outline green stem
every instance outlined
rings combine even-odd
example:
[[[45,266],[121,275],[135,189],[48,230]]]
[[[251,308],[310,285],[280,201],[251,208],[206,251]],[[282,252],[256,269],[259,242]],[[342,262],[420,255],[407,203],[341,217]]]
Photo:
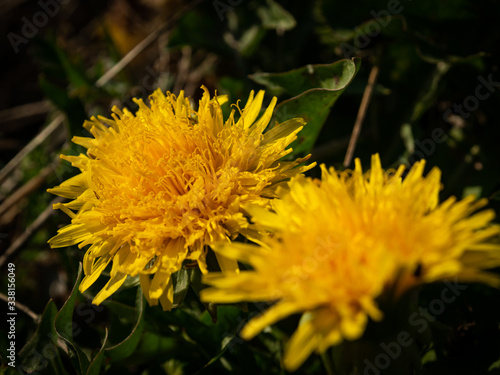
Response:
[[[321,353],[321,358],[324,366],[328,375],[335,375],[335,374],[332,361],[329,355],[329,350],[324,351],[326,352]]]

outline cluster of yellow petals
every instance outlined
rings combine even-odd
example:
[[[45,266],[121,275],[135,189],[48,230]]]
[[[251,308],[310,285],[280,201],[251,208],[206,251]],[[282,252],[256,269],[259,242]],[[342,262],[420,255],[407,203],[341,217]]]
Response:
[[[270,121],[276,101],[275,97],[259,119],[264,93],[251,93],[244,109],[233,109],[228,119],[224,121],[221,106],[227,98],[222,96],[211,98],[206,88],[197,111],[193,110],[189,101],[181,92],[179,96],[157,90],[150,98],[150,107],[138,99],[139,110],[134,114],[127,110],[121,111],[115,107],[111,119],[99,117],[83,125],[94,137],[74,137],[73,142],[87,148],[87,155],[61,156],[82,172],[48,191],[73,200],[55,206],[71,216],[71,224],[61,229],[49,242],[52,247],[63,247],[78,244],[80,248],[90,245],[83,260],[85,276],[79,290],[84,291],[96,281],[106,267],[111,263],[110,280],[96,296],[92,303],[98,304],[115,292],[129,276],[139,276],[142,289],[150,304],[155,305],[160,301],[164,309],[170,310],[173,301],[172,274],[179,270],[186,259],[196,261],[203,272],[208,272],[205,258],[208,246],[215,242],[233,239],[249,226],[240,206],[249,203],[266,206],[271,198],[277,197],[274,190],[292,176],[314,166],[299,166],[308,157],[292,161],[281,161],[292,150],[287,148],[304,125],[302,119],[293,119],[273,126],[269,131],[264,132]],[[237,262],[217,255],[221,270],[237,270]]]
[[[233,274],[212,273],[204,277],[204,281],[213,287],[202,291],[202,300],[224,303],[244,301],[277,301],[274,305],[246,325],[241,333],[244,338],[252,338],[267,326],[291,314],[304,313],[299,326],[288,344],[285,355],[285,366],[290,370],[296,369],[314,351],[320,353],[345,339],[352,340],[361,337],[369,319],[377,321],[383,318],[376,299],[386,290],[394,290],[398,295],[419,284],[442,280],[481,281],[500,287],[499,278],[483,270],[500,265],[500,244],[491,241],[500,231],[499,226],[490,224],[495,214],[490,210],[475,212],[487,202],[469,197],[457,202],[453,197],[439,204],[440,170],[434,167],[424,178],[424,161],[416,163],[403,178],[404,166],[388,171],[382,169],[378,155],[373,155],[370,172],[363,173],[359,159],[355,164],[355,169],[340,172],[322,167],[322,181],[298,176],[289,181],[290,191],[283,191],[280,198],[272,202],[272,211],[254,206],[246,207],[256,228],[273,234],[259,238],[259,246],[241,243],[221,244],[215,247],[216,253],[248,263],[254,270]]]

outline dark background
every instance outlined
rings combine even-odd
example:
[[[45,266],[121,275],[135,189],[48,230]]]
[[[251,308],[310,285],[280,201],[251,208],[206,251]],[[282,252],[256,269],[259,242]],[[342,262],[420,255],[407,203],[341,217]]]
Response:
[[[260,1],[256,0],[186,1],[153,0],[119,1],[50,1],[3,0],[0,9],[0,171],[0,242],[0,255],[10,249],[2,268],[0,293],[7,294],[7,262],[16,264],[16,299],[39,316],[51,297],[59,309],[70,294],[83,251],[74,248],[50,250],[46,242],[68,218],[59,212],[48,216],[52,196],[45,191],[77,172],[59,161],[58,154],[82,152],[69,142],[73,135],[83,135],[82,122],[94,114],[108,116],[113,105],[136,108],[131,97],[146,97],[157,87],[177,93],[182,89],[196,100],[201,97],[200,85],[230,96],[230,101],[245,100],[250,90],[263,89],[248,76],[260,72],[283,72],[309,64],[327,64],[344,58],[359,57],[363,60],[358,75],[333,107],[311,154],[316,161],[341,167],[370,72],[375,68],[380,70],[354,155],[367,165],[371,154],[379,152],[385,168],[426,158],[428,165],[442,169],[442,198],[472,194],[490,199],[490,208],[500,210],[500,70],[500,29],[498,22],[500,3],[494,0],[414,1]],[[424,373],[484,374],[500,356],[500,292],[484,286],[472,286],[439,317],[421,354],[433,352],[424,366]],[[238,324],[227,322],[227,328],[208,329],[213,341],[199,341],[194,332],[189,340],[182,340],[183,312],[178,312],[158,335],[158,341],[176,333],[175,348],[161,346],[145,351],[147,361],[107,362],[106,373],[160,374],[195,373],[245,373],[237,363],[248,361],[245,368],[266,373],[280,373],[279,346],[274,352],[262,343],[239,344],[202,370],[219,351],[213,348],[226,331],[234,334]],[[77,297],[83,313],[78,316],[86,335],[79,335],[80,345],[95,354],[104,336],[104,327],[131,327],[133,322],[120,322],[110,307],[97,312],[82,295]],[[16,351],[35,334],[36,324],[28,315],[18,311]],[[7,171],[6,165],[49,124],[55,128]],[[204,309],[189,292],[187,299],[192,316],[207,318]],[[318,358],[311,358],[298,373],[324,373]],[[440,286],[429,286],[422,291],[420,305],[439,296]],[[106,79],[101,78],[135,47],[134,57]],[[246,319],[248,313],[228,309],[228,316]],[[62,359],[60,367],[71,373],[70,359]],[[5,356],[6,333],[0,337],[1,355]],[[286,337],[294,320],[279,327]],[[133,304],[134,290],[122,299]],[[148,328],[157,327],[153,317]],[[272,89],[265,98],[271,100]]]

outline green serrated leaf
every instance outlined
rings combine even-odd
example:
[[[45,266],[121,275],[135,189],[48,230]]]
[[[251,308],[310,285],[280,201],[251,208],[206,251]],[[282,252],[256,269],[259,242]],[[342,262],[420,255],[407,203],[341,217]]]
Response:
[[[280,88],[292,96],[297,96],[302,94],[308,90],[315,89],[342,90],[346,88],[352,80],[359,69],[360,63],[360,59],[357,58],[353,59],[343,59],[330,64],[307,65],[300,68],[280,73],[256,73],[248,77],[257,83],[272,89]]]
[[[101,348],[94,358],[90,364],[88,369],[86,375],[98,375],[102,372],[100,372],[102,361],[104,357],[105,351],[105,347],[107,343],[108,335],[108,331],[106,328],[105,332],[105,336]]]
[[[172,337],[165,337],[152,332],[145,331],[141,340],[131,356],[127,360],[128,362],[135,363],[144,363],[156,359],[160,356],[166,359],[168,358],[166,354],[169,354],[176,351],[177,349],[181,349],[187,352],[185,345],[179,345],[178,340]]]
[[[250,77],[256,82],[272,88],[281,88],[290,94],[295,96],[280,103],[275,110],[275,120],[282,122],[296,117],[304,119],[307,123],[298,135],[298,139],[290,146],[294,150],[293,155],[306,154],[310,152],[329,114],[331,108],[353,79],[360,68],[360,59],[355,58],[350,60],[346,59],[327,65],[310,65],[284,73],[272,74],[266,73],[256,74]]]
[[[73,312],[77,295],[78,295],[78,288],[82,278],[82,265],[80,262],[77,277],[75,284],[69,297],[55,317],[54,324],[55,331],[60,338],[67,344],[68,353],[73,366],[77,374],[85,374],[89,365],[89,360],[83,350],[73,342]]]
[[[310,152],[329,114],[331,108],[342,93],[351,82],[359,69],[361,59],[345,59],[326,65],[310,65],[287,72],[274,74],[262,73],[251,76],[252,80],[271,88],[280,88],[290,94],[295,96],[280,103],[275,110],[275,120],[282,122],[295,117],[303,118],[307,123],[298,135],[298,139],[292,143],[291,147],[294,151],[293,156],[300,154],[306,154]]]
[[[113,314],[118,315],[126,322],[135,323],[137,315],[135,307],[126,304],[112,299],[108,299],[103,302],[102,305],[109,309]]]
[[[123,341],[113,346],[106,349],[106,355],[110,357],[116,361],[126,358],[133,353],[141,337],[143,331],[144,323],[144,299],[141,288],[138,288],[136,300],[136,323],[131,332]]]
[[[47,304],[44,310],[34,335],[30,339],[21,350],[19,354],[22,370],[26,372],[41,371],[55,373],[65,373],[60,360],[57,345],[57,335],[53,323],[57,314],[57,307],[51,299]]]

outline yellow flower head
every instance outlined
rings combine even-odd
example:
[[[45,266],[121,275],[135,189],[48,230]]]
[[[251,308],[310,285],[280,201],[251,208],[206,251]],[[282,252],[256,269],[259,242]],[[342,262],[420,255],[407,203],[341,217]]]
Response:
[[[247,207],[256,227],[274,232],[272,236],[260,238],[260,246],[234,243],[215,246],[216,252],[252,265],[252,271],[223,275],[214,273],[204,276],[204,281],[214,287],[202,291],[202,300],[225,303],[243,301],[277,301],[273,306],[247,324],[242,331],[243,338],[251,338],[267,326],[291,314],[304,312],[298,328],[288,344],[285,355],[285,366],[293,371],[314,351],[320,353],[345,339],[352,340],[362,337],[369,317],[376,322],[384,317],[376,301],[383,291],[393,290],[398,295],[416,285],[450,278],[468,281],[482,281],[499,286],[499,279],[482,270],[500,265],[500,245],[488,241],[500,232],[499,226],[489,225],[494,216],[492,210],[473,213],[486,204],[486,200],[475,201],[472,196],[458,202],[453,197],[439,204],[440,172],[436,167],[423,178],[424,161],[417,163],[403,179],[404,165],[395,170],[387,171],[382,170],[378,155],[373,155],[371,172],[363,173],[360,162],[356,160],[355,169],[340,172],[322,167],[322,182],[299,176],[289,181],[290,191],[272,202],[274,213],[258,207]]]
[[[227,99],[222,96],[211,98],[205,88],[197,113],[192,109],[188,99],[158,90],[150,97],[151,107],[146,106],[142,100],[135,100],[140,109],[134,114],[113,107],[113,119],[98,117],[83,125],[94,137],[74,137],[73,142],[87,148],[87,155],[60,156],[80,169],[81,173],[48,191],[73,200],[68,203],[55,205],[71,217],[71,224],[61,229],[49,242],[52,247],[62,247],[78,244],[80,248],[90,244],[83,261],[85,276],[80,286],[82,292],[93,284],[111,261],[110,280],[96,296],[93,303],[99,304],[117,290],[128,276],[139,276],[143,291],[150,304],[155,305],[160,301],[164,309],[172,308],[173,294],[171,275],[180,269],[184,260],[197,261],[202,272],[207,272],[205,257],[208,246],[217,241],[232,239],[244,231],[248,225],[241,209],[243,202],[265,206],[275,195],[276,187],[293,175],[309,169],[314,165],[298,166],[308,157],[294,161],[279,161],[292,150],[287,148],[305,123],[300,119],[293,119],[274,126],[271,130],[263,133],[270,120],[276,101],[276,97],[258,120],[265,92],[261,91],[255,96],[252,91],[243,110],[238,109],[240,118],[235,121],[235,109],[224,122],[220,105]],[[237,270],[237,262],[217,256],[222,270]]]

